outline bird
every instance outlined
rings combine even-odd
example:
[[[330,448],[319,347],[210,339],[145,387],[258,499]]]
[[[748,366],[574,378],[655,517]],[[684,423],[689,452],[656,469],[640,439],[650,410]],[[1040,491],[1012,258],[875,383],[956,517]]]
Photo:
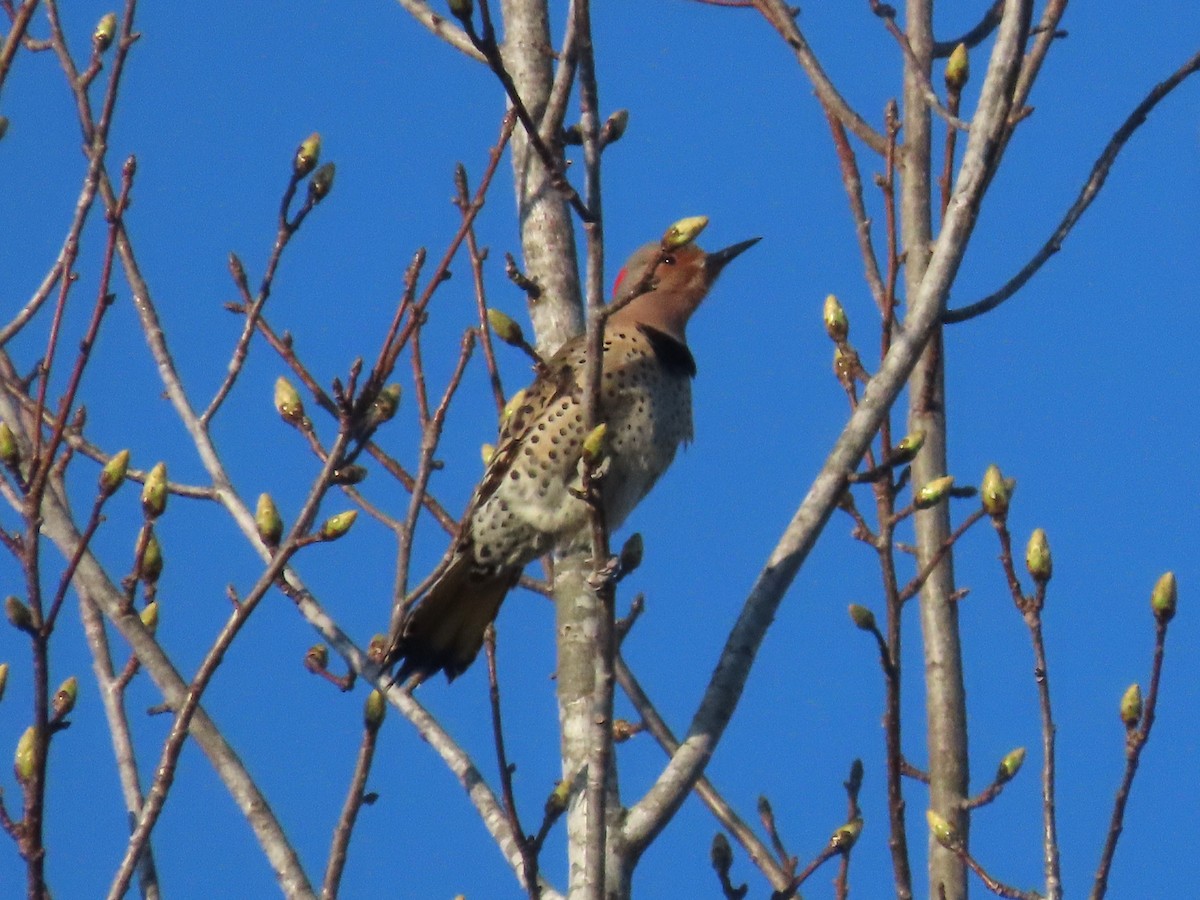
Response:
[[[393,682],[418,684],[441,670],[451,682],[471,665],[481,648],[485,632],[528,563],[553,551],[562,551],[590,535],[590,508],[579,492],[582,445],[588,432],[584,417],[583,387],[587,354],[586,335],[578,335],[540,366],[534,383],[508,403],[496,445],[452,543],[427,590],[411,605],[391,635],[384,662],[386,670],[401,663]],[[644,245],[633,254],[615,280],[611,314],[606,318],[597,420],[605,424],[605,471],[599,482],[599,499],[608,528],[616,530],[671,464],[679,447],[693,438],[691,382],[698,369],[686,339],[686,325],[728,263],[759,241],[754,237],[708,254],[691,241],[675,247],[666,239]]]

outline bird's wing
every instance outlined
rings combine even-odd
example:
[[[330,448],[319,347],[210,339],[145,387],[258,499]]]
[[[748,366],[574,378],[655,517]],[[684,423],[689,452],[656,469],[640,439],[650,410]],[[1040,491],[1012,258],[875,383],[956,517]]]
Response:
[[[582,389],[576,377],[577,366],[583,347],[582,336],[568,342],[547,362],[535,380],[524,392],[520,400],[502,422],[496,447],[463,517],[457,547],[461,550],[470,531],[468,526],[474,511],[490,497],[506,476],[528,436],[552,407],[567,396],[580,403],[582,399]]]

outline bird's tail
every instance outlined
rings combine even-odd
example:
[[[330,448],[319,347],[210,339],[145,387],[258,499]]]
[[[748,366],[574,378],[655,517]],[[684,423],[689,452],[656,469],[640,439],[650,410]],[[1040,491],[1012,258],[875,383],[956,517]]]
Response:
[[[394,680],[400,684],[413,676],[418,684],[440,670],[450,682],[469,667],[481,648],[486,628],[496,618],[503,599],[520,577],[520,568],[481,568],[467,554],[458,553],[450,562],[446,570],[405,617],[392,641],[388,656],[389,664],[402,661]]]

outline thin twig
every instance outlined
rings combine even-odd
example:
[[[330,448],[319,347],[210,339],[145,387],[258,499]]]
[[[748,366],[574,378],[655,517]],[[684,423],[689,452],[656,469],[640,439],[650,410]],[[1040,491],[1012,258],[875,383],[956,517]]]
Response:
[[[347,857],[349,844],[358,815],[366,801],[365,786],[372,764],[382,717],[377,722],[368,717],[364,724],[364,729],[351,780],[339,819],[335,827],[322,888],[322,900],[334,900],[338,896],[341,879]],[[385,709],[380,700],[380,709]]]
[[[961,322],[977,317],[997,307],[1019,291],[1052,255],[1057,253],[1070,232],[1101,190],[1118,155],[1134,132],[1143,124],[1155,106],[1189,76],[1200,70],[1200,52],[1197,52],[1169,77],[1154,87],[1114,134],[1094,164],[1090,173],[1079,194],[1055,230],[1031,260],[998,290],[979,300],[966,306],[946,311],[942,319],[947,324]]]
[[[1103,900],[1107,892],[1109,875],[1117,844],[1123,828],[1124,813],[1143,750],[1149,738],[1154,721],[1159,692],[1168,621],[1156,619],[1155,645],[1149,687],[1144,703],[1140,724],[1127,733],[1125,750],[1126,764],[1114,801],[1112,816],[1090,895],[1090,900]]]

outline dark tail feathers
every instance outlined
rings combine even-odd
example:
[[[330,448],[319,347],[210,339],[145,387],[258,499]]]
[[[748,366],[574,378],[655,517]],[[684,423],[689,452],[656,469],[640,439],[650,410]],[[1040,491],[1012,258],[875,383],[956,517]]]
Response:
[[[503,600],[520,576],[520,568],[496,569],[479,568],[467,555],[458,555],[418,603],[409,612],[392,642],[387,663],[402,662],[394,680],[399,684],[414,676],[418,684],[438,671],[444,671],[449,682],[467,669],[479,653],[487,626],[496,618]]]

